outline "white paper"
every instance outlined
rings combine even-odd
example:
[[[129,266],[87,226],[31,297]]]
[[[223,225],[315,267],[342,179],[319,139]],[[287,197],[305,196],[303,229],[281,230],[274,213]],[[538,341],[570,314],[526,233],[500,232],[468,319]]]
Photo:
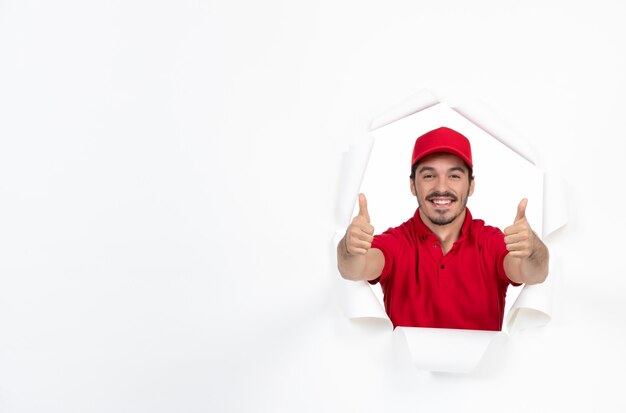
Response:
[[[560,265],[557,257],[551,257],[550,262],[549,274],[547,278],[543,283],[534,285],[526,285],[518,297],[513,306],[507,315],[506,323],[508,330],[511,334],[528,328],[546,326],[551,320],[556,281],[560,275]]]
[[[383,307],[381,306],[368,283],[364,281],[354,282],[342,279],[344,287],[344,295],[346,298],[343,309],[347,317],[351,319],[368,318],[372,318],[390,321]]]
[[[567,224],[568,220],[568,213],[565,186],[561,177],[554,174],[546,174],[544,184],[544,211],[543,222],[544,220],[543,235],[544,239],[558,229]]]
[[[370,131],[373,131],[387,125],[434,105],[441,101],[431,92],[427,90],[421,90],[421,91],[411,96],[399,104],[391,108],[387,111],[373,119],[370,124]]]
[[[496,331],[449,329],[422,328],[412,327],[396,327],[395,334],[404,334],[414,365],[419,369],[437,372],[460,373],[470,373],[479,363],[493,339],[503,333]]]
[[[387,320],[391,324],[382,304],[376,296],[374,291],[367,282],[363,281],[356,282],[342,279],[340,279],[340,300],[342,309],[347,318],[353,319],[372,318],[383,320]],[[336,231],[332,244],[336,247],[345,234],[345,229]]]
[[[477,102],[461,102],[452,107],[458,112],[473,123],[490,134],[513,151],[535,165],[537,158],[535,152],[526,141],[521,138],[512,128],[497,117],[493,115],[493,112],[484,105]]]
[[[348,151],[344,154],[344,160],[340,177],[337,210],[337,225],[340,227],[347,227],[351,219],[350,215],[352,211],[354,203],[356,202],[358,193],[368,162],[373,143],[373,138],[368,134],[363,134],[360,141],[350,147]]]

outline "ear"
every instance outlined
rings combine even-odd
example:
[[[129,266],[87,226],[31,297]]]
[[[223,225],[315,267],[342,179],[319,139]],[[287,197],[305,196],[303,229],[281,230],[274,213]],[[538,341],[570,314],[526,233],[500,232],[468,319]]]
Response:
[[[472,195],[474,191],[474,187],[475,181],[474,177],[472,175],[470,186],[469,185],[468,197]]]
[[[414,195],[412,196],[417,196],[417,195],[415,187],[414,180],[410,177],[409,176],[410,181],[410,185],[411,193]]]

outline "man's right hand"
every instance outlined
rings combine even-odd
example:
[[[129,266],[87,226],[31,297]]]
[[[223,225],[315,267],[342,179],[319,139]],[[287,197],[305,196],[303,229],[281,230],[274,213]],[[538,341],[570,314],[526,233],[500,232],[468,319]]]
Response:
[[[359,194],[358,200],[359,204],[359,211],[350,224],[343,239],[337,244],[338,264],[338,268],[341,275],[344,279],[356,281],[361,280],[374,280],[382,273],[385,263],[385,259],[383,253],[378,249],[372,247],[374,229],[370,221],[365,195]]]
[[[347,229],[345,238],[345,244],[347,255],[366,255],[368,250],[371,249],[373,239],[374,229],[370,223],[370,219],[367,206],[367,201],[365,195],[361,193],[358,197],[359,199],[359,211],[358,215],[354,217],[350,225]]]

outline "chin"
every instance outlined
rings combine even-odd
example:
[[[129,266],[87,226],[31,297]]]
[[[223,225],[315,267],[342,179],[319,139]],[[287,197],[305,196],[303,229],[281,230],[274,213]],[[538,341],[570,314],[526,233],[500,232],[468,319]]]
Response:
[[[436,212],[427,216],[430,221],[434,224],[440,226],[444,226],[453,223],[456,219],[460,217],[462,211],[458,211],[456,212],[452,211],[448,211],[442,214]]]
[[[430,221],[434,224],[440,226],[444,226],[449,224],[453,222],[457,218],[455,217],[450,218],[444,217],[436,217],[436,219],[429,217]]]

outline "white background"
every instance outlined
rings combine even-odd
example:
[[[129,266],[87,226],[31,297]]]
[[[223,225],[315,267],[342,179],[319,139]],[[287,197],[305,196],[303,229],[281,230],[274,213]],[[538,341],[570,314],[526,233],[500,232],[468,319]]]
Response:
[[[561,1],[247,2],[155,1],[0,1],[0,412],[415,411],[551,411],[625,411],[622,375],[626,367],[624,309],[623,214],[626,90],[626,6],[618,1],[581,2]],[[337,193],[343,151],[357,141],[374,115],[425,87],[444,87],[484,101],[536,149],[542,170],[559,172],[565,179],[570,211],[570,223],[550,240],[552,254],[563,259],[552,324],[510,337],[483,367],[470,376],[432,374],[414,369],[404,348],[393,341],[389,329],[349,321],[341,314],[330,242],[335,228]]]

